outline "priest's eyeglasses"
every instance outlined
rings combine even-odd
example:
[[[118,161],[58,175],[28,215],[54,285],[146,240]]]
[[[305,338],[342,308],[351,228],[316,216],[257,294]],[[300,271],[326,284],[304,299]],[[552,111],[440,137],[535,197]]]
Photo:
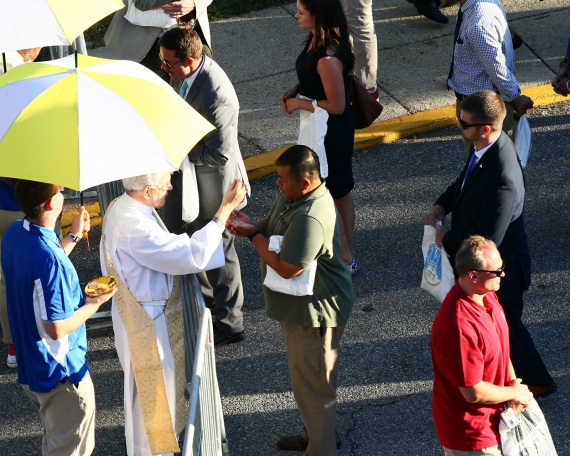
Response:
[[[493,274],[497,277],[499,277],[503,275],[505,267],[504,262],[501,267],[499,269],[495,270],[485,270],[479,269],[473,270],[477,272],[482,272],[486,273]]]
[[[157,189],[161,191],[166,191],[171,187],[171,183],[170,182],[167,184],[162,186],[154,185],[149,185],[149,187],[152,187]]]

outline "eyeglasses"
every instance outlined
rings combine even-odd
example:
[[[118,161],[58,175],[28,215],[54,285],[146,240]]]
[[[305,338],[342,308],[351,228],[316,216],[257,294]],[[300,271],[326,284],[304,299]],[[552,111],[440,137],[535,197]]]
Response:
[[[185,59],[179,59],[178,61],[172,62],[171,62],[164,60],[160,54],[160,53],[158,54],[161,61],[168,69],[170,69],[176,64],[180,63]]]
[[[458,120],[458,121],[461,125],[463,130],[465,130],[471,127],[484,126],[489,125],[491,124],[470,124],[465,121],[459,117]]]
[[[149,187],[153,187],[161,191],[165,191],[169,189],[171,187],[171,183],[167,183],[169,184],[161,186],[155,185],[149,185]]]
[[[497,277],[501,277],[504,272],[505,267],[504,262],[501,267],[499,269],[495,270],[485,270],[479,269],[473,270],[477,272],[482,272],[486,273],[493,274]]]

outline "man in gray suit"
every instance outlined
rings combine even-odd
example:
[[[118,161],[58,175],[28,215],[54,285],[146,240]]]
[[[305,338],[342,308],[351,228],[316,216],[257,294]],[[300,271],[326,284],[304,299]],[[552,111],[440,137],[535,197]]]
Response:
[[[168,75],[161,68],[161,64],[158,56],[159,52],[158,38],[167,30],[162,28],[134,25],[125,18],[127,7],[116,12],[104,38],[106,47],[112,52],[115,58],[123,60],[131,60],[140,63],[153,71],[168,82]],[[194,20],[193,26],[199,35],[204,46],[204,52],[211,57],[211,40],[207,9],[213,0],[182,0],[178,1],[164,0],[133,0],[135,8],[144,11],[161,8],[166,15],[176,19],[182,24]],[[123,1],[128,7],[128,0]]]
[[[186,232],[190,235],[212,220],[225,192],[235,179],[242,180],[249,190],[249,184],[238,142],[238,125],[239,103],[233,86],[224,71],[210,58],[202,54],[202,47],[198,33],[188,27],[170,29],[159,40],[162,69],[168,73],[174,83],[179,83],[179,93],[190,105],[216,128],[202,139],[188,154],[189,159],[195,166],[199,198],[199,217],[189,224],[182,220],[182,172],[174,173],[172,180],[173,188],[164,206],[164,221],[169,230],[177,234]],[[244,340],[242,310],[243,292],[239,262],[234,247],[234,237],[227,229],[223,235],[224,250],[226,263],[224,267],[201,273],[199,277],[208,307],[213,309],[214,321],[215,347]],[[171,134],[185,134],[181,131]]]

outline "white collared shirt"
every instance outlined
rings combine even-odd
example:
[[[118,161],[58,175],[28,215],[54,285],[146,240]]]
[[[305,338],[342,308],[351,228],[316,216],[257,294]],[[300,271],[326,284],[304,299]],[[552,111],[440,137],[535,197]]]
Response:
[[[185,99],[192,85],[197,77],[203,66],[205,61],[206,57],[205,55],[202,55],[202,60],[200,65],[197,70],[188,77],[186,79],[188,86],[184,93],[182,94],[182,98]]]
[[[105,228],[106,244],[109,255],[118,274],[129,290],[140,303],[168,299],[172,288],[173,276],[198,272],[223,266],[225,262],[223,251],[221,229],[215,222],[211,222],[190,237],[186,234],[176,235],[163,230],[153,215],[153,208],[140,203],[125,193],[114,204],[106,217]],[[100,247],[102,273],[107,274],[103,251],[103,246]]]

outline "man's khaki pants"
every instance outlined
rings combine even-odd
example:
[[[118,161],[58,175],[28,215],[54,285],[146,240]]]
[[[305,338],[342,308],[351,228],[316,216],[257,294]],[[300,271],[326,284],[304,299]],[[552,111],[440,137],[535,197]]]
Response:
[[[444,451],[444,456],[502,456],[503,454],[499,445],[495,446],[478,450],[469,451],[465,451],[453,450],[443,447]]]
[[[337,456],[336,444],[337,440],[336,425],[336,393],[339,359],[339,344],[344,326],[336,328],[317,328],[280,322],[281,328],[287,351],[288,364],[294,397],[306,431],[302,433],[303,438],[308,439],[309,443],[305,456]]]
[[[344,8],[346,15],[349,31],[352,41],[355,58],[354,74],[369,92],[373,92],[377,86],[377,39],[374,26],[372,10],[372,0],[344,0]]]
[[[81,382],[74,385],[67,380],[65,384],[59,383],[52,392],[44,393],[38,393],[30,391],[28,385],[21,385],[34,405],[38,408],[43,429],[42,456],[87,456],[91,454],[95,445],[95,396],[93,384],[88,372],[86,376]]]

